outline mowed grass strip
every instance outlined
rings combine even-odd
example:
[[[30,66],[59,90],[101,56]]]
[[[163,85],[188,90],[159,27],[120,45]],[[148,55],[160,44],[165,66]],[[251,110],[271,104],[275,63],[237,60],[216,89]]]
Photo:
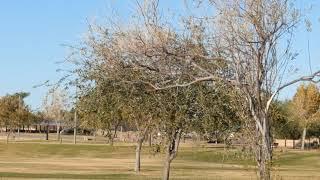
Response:
[[[84,174],[65,174],[61,173],[53,174],[44,174],[26,173],[22,173],[4,172],[0,172],[0,177],[13,178],[19,178],[28,179],[26,178],[35,179],[33,178],[42,179],[125,179],[134,178],[134,175],[126,174],[92,174],[88,175]]]
[[[108,145],[84,145],[62,144],[26,143],[14,143],[8,144],[0,143],[0,177],[12,179],[103,179],[161,179],[163,161],[162,163],[163,154],[153,154],[149,147],[143,147],[142,158],[142,171],[138,175],[133,172],[135,151],[135,147],[131,144],[127,146],[123,144],[112,147]],[[225,151],[223,148],[218,148],[181,146],[178,156],[173,162],[171,175],[172,179],[255,179],[255,162],[249,154],[244,153],[237,149],[230,149]],[[319,151],[275,151],[274,175],[286,179],[294,179],[295,176],[299,179],[320,179]]]

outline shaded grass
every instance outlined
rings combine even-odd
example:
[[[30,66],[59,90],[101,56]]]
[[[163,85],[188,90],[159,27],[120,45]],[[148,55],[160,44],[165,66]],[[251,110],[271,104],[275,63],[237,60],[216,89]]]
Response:
[[[198,149],[189,149],[182,150],[179,154],[178,159],[193,161],[208,162],[212,163],[225,164],[234,164],[246,166],[247,165],[251,165],[249,166],[255,165],[255,162],[251,155],[247,153],[243,152],[240,151],[236,149],[232,149],[224,151],[223,149],[204,148]]]

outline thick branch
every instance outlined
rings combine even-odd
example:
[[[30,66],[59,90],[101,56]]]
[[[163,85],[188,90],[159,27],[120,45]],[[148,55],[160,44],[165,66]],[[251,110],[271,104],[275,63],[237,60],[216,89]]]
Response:
[[[271,104],[271,103],[276,95],[283,89],[289,86],[299,82],[306,81],[316,83],[320,83],[320,78],[319,80],[315,80],[315,78],[320,77],[320,70],[316,72],[311,75],[308,76],[304,76],[289,82],[279,87],[272,95],[269,99],[266,106],[265,111],[266,112],[268,112],[269,108]]]

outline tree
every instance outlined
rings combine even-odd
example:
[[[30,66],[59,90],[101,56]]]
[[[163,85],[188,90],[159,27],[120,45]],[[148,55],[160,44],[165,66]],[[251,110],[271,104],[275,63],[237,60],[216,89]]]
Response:
[[[56,132],[57,136],[57,140],[60,141],[60,135],[61,123],[65,122],[64,121],[64,114],[67,110],[68,106],[67,97],[66,93],[61,90],[57,89],[53,89],[49,91],[45,97],[43,103],[43,107],[44,113],[46,120],[51,120],[55,121],[57,129]],[[48,134],[48,130],[47,128],[47,132]]]
[[[249,118],[255,125],[255,143],[256,161],[259,168],[258,176],[262,179],[271,179],[272,144],[270,110],[270,105],[280,91],[286,87],[301,81],[319,81],[320,71],[294,80],[283,83],[284,76],[287,72],[287,65],[289,61],[295,58],[296,54],[291,52],[292,35],[300,20],[299,12],[288,1],[280,0],[265,0],[255,1],[251,0],[235,1],[210,0],[203,5],[212,7],[216,13],[209,17],[198,17],[182,18],[183,29],[176,26],[176,18],[165,19],[159,12],[159,1],[153,0],[142,4],[138,3],[138,13],[127,28],[121,28],[113,21],[105,26],[90,26],[88,42],[85,47],[77,48],[80,55],[84,60],[84,69],[108,69],[102,78],[109,78],[113,76],[112,72],[117,71],[115,65],[120,64],[129,69],[144,69],[143,78],[118,79],[120,83],[144,84],[152,90],[156,91],[187,87],[204,81],[213,83],[220,82],[237,87],[245,99],[245,105],[249,110]],[[182,130],[174,128],[172,137],[178,137]],[[179,142],[179,138],[170,138],[175,139]],[[90,73],[90,77],[94,75]]]
[[[303,150],[305,145],[305,138],[307,133],[307,129],[308,129],[311,123],[317,119],[316,116],[319,112],[320,106],[320,92],[318,88],[315,84],[308,84],[307,86],[303,85],[299,86],[296,93],[293,98],[291,102],[291,112],[294,118],[298,121],[301,126],[303,130],[302,135],[301,145],[301,149]]]
[[[19,129],[21,125],[25,123],[29,118],[31,113],[27,106],[25,104],[23,100],[23,99],[29,95],[29,93],[22,92],[20,93],[16,93],[12,95],[7,95],[3,97],[0,98],[0,121],[2,126],[4,126],[9,129],[9,132],[7,132],[7,138],[6,142],[8,143],[9,142],[9,138],[11,133],[14,133],[15,129]]]

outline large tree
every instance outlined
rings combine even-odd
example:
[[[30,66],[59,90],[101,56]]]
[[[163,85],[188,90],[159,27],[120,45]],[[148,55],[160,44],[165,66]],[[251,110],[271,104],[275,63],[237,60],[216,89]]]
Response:
[[[86,45],[77,49],[85,63],[85,67],[92,69],[109,69],[104,72],[104,78],[109,78],[113,76],[112,70],[118,63],[127,68],[144,70],[144,77],[124,79],[118,79],[119,83],[144,84],[154,91],[181,88],[204,81],[209,81],[213,83],[219,81],[238,88],[245,99],[244,104],[249,109],[247,117],[255,124],[255,143],[256,161],[259,168],[258,176],[262,179],[271,179],[272,143],[270,113],[270,105],[280,91],[286,87],[301,81],[310,81],[319,82],[316,78],[320,77],[320,70],[308,76],[306,76],[284,83],[284,76],[287,72],[288,62],[297,56],[290,51],[294,30],[300,21],[300,16],[294,6],[290,6],[291,1],[279,0],[237,0],[233,1],[213,0],[205,1],[203,5],[212,7],[214,13],[204,17],[182,17],[182,27],[177,25],[177,18],[167,18],[160,14],[159,1],[153,0],[138,4],[138,13],[127,28],[122,28],[113,21],[109,24],[100,26],[90,26],[90,35]],[[97,42],[102,46],[96,46]]]

